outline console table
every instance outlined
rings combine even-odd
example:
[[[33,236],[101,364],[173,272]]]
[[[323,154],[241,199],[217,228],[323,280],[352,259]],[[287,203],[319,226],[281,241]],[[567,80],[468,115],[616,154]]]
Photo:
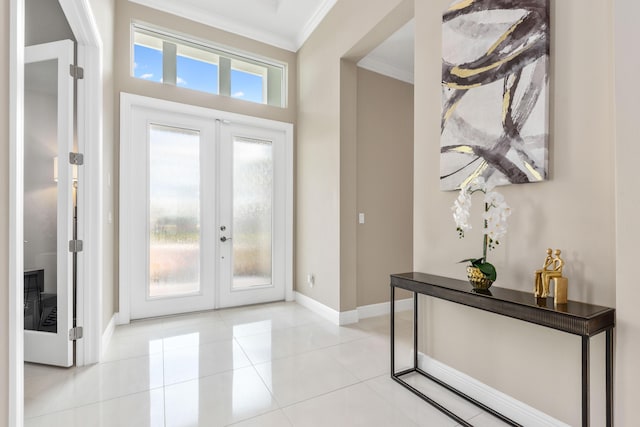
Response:
[[[589,396],[590,392],[589,367],[590,361],[589,349],[590,337],[606,332],[606,368],[606,427],[613,427],[613,335],[613,329],[615,325],[615,309],[572,301],[554,308],[553,298],[536,298],[530,293],[496,287],[480,292],[473,291],[470,284],[465,281],[421,273],[408,273],[391,275],[390,332],[391,346],[391,378],[462,425],[472,427],[472,425],[406,382],[402,377],[411,373],[417,373],[433,381],[513,426],[521,425],[429,374],[418,367],[418,294],[426,295],[562,331],[582,337],[582,427],[590,426]],[[413,367],[399,372],[395,372],[395,288],[404,289],[413,292],[414,305],[413,326]]]

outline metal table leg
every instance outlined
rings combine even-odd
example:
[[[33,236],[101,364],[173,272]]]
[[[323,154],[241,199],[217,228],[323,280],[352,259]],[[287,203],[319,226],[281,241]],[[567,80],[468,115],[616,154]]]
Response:
[[[414,361],[413,359],[414,364],[413,365],[414,369],[418,369],[418,293],[414,291],[414,302],[413,325],[413,353]]]
[[[606,427],[613,427],[613,328],[606,329]]]
[[[395,287],[391,285],[390,290],[390,369],[392,379],[395,375],[395,312]]]
[[[582,427],[589,427],[590,423],[590,377],[589,379],[590,372],[589,337],[583,335],[582,340]]]

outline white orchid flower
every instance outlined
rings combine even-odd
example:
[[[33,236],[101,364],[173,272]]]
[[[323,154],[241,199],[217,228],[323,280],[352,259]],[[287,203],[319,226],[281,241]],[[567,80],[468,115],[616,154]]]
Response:
[[[471,195],[478,191],[484,192],[485,211],[482,216],[484,225],[482,233],[488,237],[488,243],[485,238],[484,254],[487,248],[492,249],[499,243],[499,239],[503,238],[507,232],[507,219],[511,214],[511,210],[508,204],[506,203],[502,194],[494,190],[494,185],[487,183],[483,177],[477,177],[461,188],[459,194],[452,207],[454,221],[455,221],[460,238],[464,238],[464,232],[472,228],[469,223],[471,204]]]

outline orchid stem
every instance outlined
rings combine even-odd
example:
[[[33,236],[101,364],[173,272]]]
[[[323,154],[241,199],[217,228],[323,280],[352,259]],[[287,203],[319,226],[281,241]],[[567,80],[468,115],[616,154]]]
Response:
[[[488,237],[486,233],[484,233],[483,238],[483,262],[487,263],[487,253]],[[484,220],[484,230],[486,231],[488,225],[487,220]],[[485,203],[485,212],[488,212],[489,208],[489,204]]]

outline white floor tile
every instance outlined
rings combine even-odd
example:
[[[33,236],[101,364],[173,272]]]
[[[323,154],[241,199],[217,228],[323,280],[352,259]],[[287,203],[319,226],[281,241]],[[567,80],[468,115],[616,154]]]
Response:
[[[224,426],[276,410],[278,406],[260,377],[252,366],[173,385],[165,387],[165,410],[167,427],[216,426]]]
[[[390,356],[389,343],[387,339],[379,337],[371,337],[357,340],[341,344],[317,351],[320,353],[335,359],[360,380],[366,380],[389,372],[390,366]]]
[[[25,427],[130,427],[164,427],[164,391],[160,389],[150,391],[131,395],[116,399],[104,401],[98,403],[38,417],[25,419]]]
[[[282,410],[278,410],[273,412],[244,421],[231,425],[234,427],[292,427],[292,425]]]
[[[317,324],[310,324],[286,329],[274,330],[270,332],[254,335],[238,337],[236,339],[252,362],[256,364],[287,357],[339,344],[344,340],[346,340],[344,332],[342,337],[340,328]]]
[[[482,412],[479,408],[460,397],[418,374],[409,374],[403,377],[406,382],[419,390],[432,399],[457,415],[464,420],[468,420],[478,415]]]
[[[300,401],[326,393],[357,383],[359,380],[337,361],[318,352],[312,352],[294,356],[289,358],[276,360],[254,366],[281,407],[287,406]]]
[[[176,328],[171,328],[167,329],[163,342],[163,347],[164,351],[168,351],[176,349],[191,347],[221,341],[227,341],[233,339],[233,329],[225,323],[221,321],[205,322],[191,324]]]
[[[395,426],[409,427],[417,425],[403,414],[401,410],[388,403],[372,390],[363,384],[357,384],[340,390],[284,408],[285,413],[295,427],[375,427],[384,427]]]
[[[477,416],[467,421],[475,427],[506,427],[510,425],[493,416],[487,413],[482,414]]]
[[[426,427],[443,426],[451,426],[456,425],[456,422],[391,379],[389,374],[381,376],[370,380],[364,383],[373,390],[385,400],[404,413],[410,419],[418,425]]]
[[[90,367],[85,374],[81,376],[74,389],[74,396],[77,402],[92,399],[85,396],[96,396],[96,400],[105,400],[162,387],[164,383],[163,364],[163,355],[159,354],[145,357],[105,363]]]
[[[114,334],[104,356],[104,361],[113,361],[139,357],[162,353],[163,349],[163,343],[161,338],[153,338],[142,335]]]
[[[454,426],[455,422],[390,379],[390,336],[388,315],[365,319],[354,325],[336,326],[297,304],[281,302],[140,321],[117,327],[103,362],[92,366],[65,369],[25,363],[25,411],[27,427],[54,426],[76,427],[147,426],[179,427],[198,426],[269,426],[288,427],[311,426],[432,426]],[[465,401],[416,375],[406,378],[462,417],[481,427],[498,427],[504,424]],[[396,371],[408,367],[413,362],[412,341],[412,312],[396,312]]]
[[[223,372],[246,367],[251,365],[251,363],[244,353],[240,346],[233,340],[215,342],[193,347],[187,347],[164,352],[164,372],[165,384],[168,385],[204,377]]]

